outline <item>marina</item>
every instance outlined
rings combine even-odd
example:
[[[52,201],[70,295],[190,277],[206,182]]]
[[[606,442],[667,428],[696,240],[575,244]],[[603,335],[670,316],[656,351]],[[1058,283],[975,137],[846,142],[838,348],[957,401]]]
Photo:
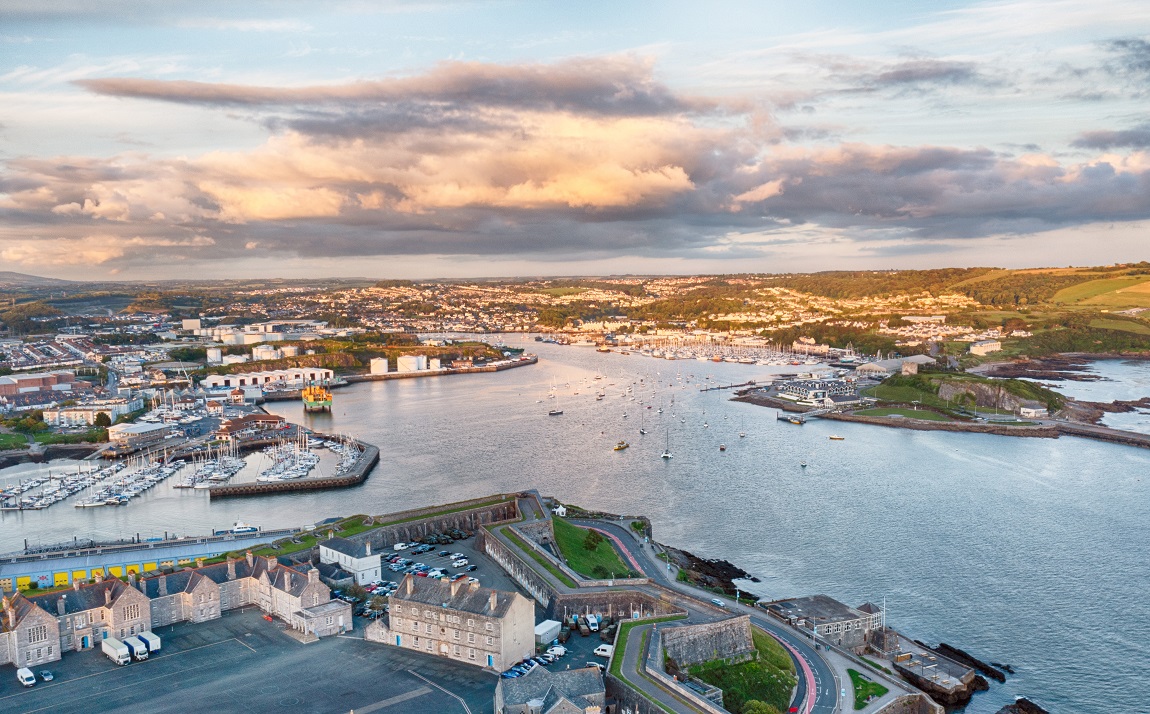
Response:
[[[926,640],[974,642],[1020,671],[1002,687],[1006,694],[1040,695],[1061,711],[1082,711],[1113,693],[1089,681],[1072,690],[1062,686],[1082,657],[1114,669],[1138,654],[1106,612],[1129,612],[1137,624],[1150,619],[1139,590],[1150,540],[1150,451],[1082,439],[1020,439],[987,434],[881,429],[864,424],[810,419],[800,430],[778,420],[772,410],[729,400],[730,391],[697,391],[710,383],[771,382],[794,368],[645,360],[531,341],[530,337],[508,336],[510,344],[532,343],[541,356],[537,368],[440,380],[406,379],[354,384],[339,391],[331,413],[304,414],[300,401],[268,404],[267,409],[322,434],[350,433],[379,447],[385,467],[351,490],[281,492],[254,498],[204,498],[210,491],[172,488],[180,474],[141,494],[127,508],[57,509],[0,513],[0,550],[19,550],[25,541],[52,544],[79,532],[100,541],[177,532],[199,534],[242,520],[268,529],[294,527],[334,514],[386,512],[503,492],[529,484],[572,504],[615,512],[649,514],[658,541],[688,549],[701,557],[729,559],[762,579],[744,588],[768,599],[819,591],[851,603],[886,596],[900,623]],[[15,466],[0,474],[5,486],[65,468],[75,472],[75,461]],[[221,489],[255,484],[260,457],[252,453],[244,470]],[[552,382],[566,416],[549,420],[542,401]],[[907,528],[934,534],[908,557]],[[319,448],[324,473],[334,473],[335,453]],[[993,714],[976,697],[967,714]],[[1140,699],[1119,699],[1117,706],[1137,712]],[[1083,591],[1092,592],[1092,608],[1077,607]],[[1114,528],[1105,534],[1096,527],[1101,513]],[[849,544],[866,542],[865,553],[857,554]],[[648,435],[637,434],[640,410]],[[623,439],[630,448],[612,450]]]

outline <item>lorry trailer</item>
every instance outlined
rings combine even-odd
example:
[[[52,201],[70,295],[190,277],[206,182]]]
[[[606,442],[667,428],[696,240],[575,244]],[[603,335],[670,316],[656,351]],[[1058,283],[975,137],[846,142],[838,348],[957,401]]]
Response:
[[[127,665],[131,660],[131,655],[127,646],[123,642],[111,637],[109,637],[101,641],[101,648],[102,652],[118,665]]]

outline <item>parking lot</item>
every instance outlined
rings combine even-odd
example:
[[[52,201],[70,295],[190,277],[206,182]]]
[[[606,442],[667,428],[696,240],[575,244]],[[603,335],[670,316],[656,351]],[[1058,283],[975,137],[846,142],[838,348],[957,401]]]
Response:
[[[446,550],[449,554],[462,553],[472,565],[478,566],[476,570],[465,574],[478,578],[481,586],[506,591],[523,591],[500,566],[476,549],[476,538],[474,536],[463,540],[456,540],[451,545],[434,545],[432,551],[420,554],[413,554],[411,549],[395,552],[390,547],[382,554],[385,562],[382,580],[398,582],[405,573],[387,570],[386,560],[394,555],[401,555],[405,558],[436,568],[443,568],[449,576],[465,571],[451,566],[452,558],[438,555],[439,552]]]
[[[225,614],[221,619],[199,624],[182,623],[155,631],[162,639],[162,650],[145,661],[119,667],[97,650],[66,654],[62,660],[49,666],[56,678],[29,688],[20,687],[11,668],[3,668],[4,681],[0,683],[0,712],[82,712],[138,709],[150,712],[223,711],[260,713],[285,711],[328,713],[356,711],[409,712],[493,712],[494,674],[439,658],[362,641],[362,619],[356,618],[361,630],[306,645],[287,635],[281,622],[267,622],[256,608],[244,611]]]

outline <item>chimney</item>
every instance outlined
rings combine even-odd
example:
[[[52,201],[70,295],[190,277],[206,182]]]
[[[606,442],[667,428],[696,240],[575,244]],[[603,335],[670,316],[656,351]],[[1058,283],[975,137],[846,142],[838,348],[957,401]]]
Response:
[[[469,584],[470,592],[473,592],[477,590],[479,586],[479,582],[470,582]]]
[[[66,613],[66,601],[67,595],[63,593],[57,600],[57,611],[59,616],[64,616]]]
[[[107,588],[104,592],[105,592],[105,605],[110,607],[112,599],[112,595],[111,588]]]
[[[104,572],[101,570],[94,570],[92,576],[93,574],[93,580],[97,583],[103,582],[104,578]]]
[[[245,552],[245,557],[249,568],[254,567],[254,560],[252,552],[250,550]]]
[[[371,556],[371,544],[368,540],[365,544],[365,555],[367,556]]]
[[[497,604],[497,591],[492,590],[489,597],[489,609],[494,612],[496,608]]]
[[[307,571],[307,575],[309,584],[315,583],[319,583],[319,572],[317,568],[313,567]]]
[[[72,582],[72,586],[75,591],[80,591],[81,585],[81,581],[78,579],[74,578]]]
[[[10,599],[6,595],[3,599],[3,606],[8,619],[9,629],[15,630],[16,626],[16,617],[15,610]]]
[[[406,594],[410,596],[413,592],[414,586],[414,575],[409,574],[404,577],[404,583],[406,591]]]
[[[457,595],[460,585],[460,581],[454,580],[450,582],[450,591],[453,598]]]
[[[236,579],[236,567],[235,560],[231,558],[227,558],[227,580],[231,581]]]
[[[135,572],[130,571],[128,575],[128,581],[129,585],[135,587],[137,579]]]
[[[204,567],[204,560],[201,556],[201,558],[196,558],[195,561],[196,565],[196,568],[200,568]]]
[[[167,575],[165,574],[159,577],[158,584],[158,595],[162,597],[169,595],[166,581]]]

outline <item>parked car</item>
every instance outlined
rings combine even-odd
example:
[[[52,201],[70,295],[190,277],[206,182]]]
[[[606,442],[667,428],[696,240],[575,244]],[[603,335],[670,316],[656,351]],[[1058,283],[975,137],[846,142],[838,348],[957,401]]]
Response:
[[[470,584],[479,584],[479,582],[478,578],[473,577],[469,577],[466,581]]]
[[[48,670],[40,670],[39,674],[42,680],[46,682],[54,680],[54,676],[52,672]]]
[[[459,552],[455,552],[457,553],[452,553],[450,557],[454,559],[462,559],[466,558],[466,554]]]
[[[457,568],[463,568],[470,564],[466,559],[459,559],[452,562],[452,567]]]
[[[724,601],[718,598],[712,598],[711,603],[719,607],[724,608],[726,607]]]
[[[449,551],[445,550],[442,550],[437,553],[441,557],[446,557],[450,555]]]
[[[463,569],[467,572],[473,572],[477,570],[478,566],[473,564],[468,566]]]

